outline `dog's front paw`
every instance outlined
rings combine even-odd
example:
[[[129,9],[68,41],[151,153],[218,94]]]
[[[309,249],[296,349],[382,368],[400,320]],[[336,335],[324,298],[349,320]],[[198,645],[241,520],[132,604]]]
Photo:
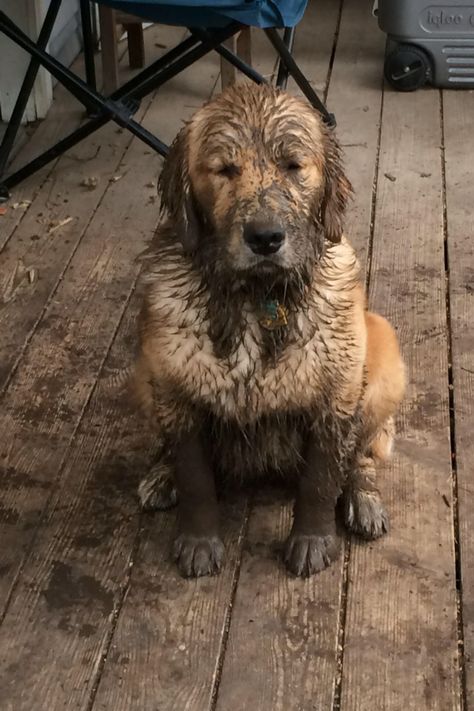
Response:
[[[217,536],[209,537],[200,537],[182,534],[175,541],[173,547],[173,557],[180,573],[184,577],[197,577],[217,574],[221,569],[224,557],[225,550],[222,541]]]
[[[351,532],[367,540],[374,540],[385,534],[389,528],[389,520],[388,515],[382,503],[379,493],[375,490],[370,491],[362,489],[353,488],[346,491],[344,495],[344,518],[347,529]]]
[[[327,567],[338,557],[340,548],[338,540],[335,535],[327,535],[323,536],[313,535],[293,534],[292,532],[287,540],[285,550],[285,561],[287,569],[294,575],[302,577],[307,577],[321,571]]]

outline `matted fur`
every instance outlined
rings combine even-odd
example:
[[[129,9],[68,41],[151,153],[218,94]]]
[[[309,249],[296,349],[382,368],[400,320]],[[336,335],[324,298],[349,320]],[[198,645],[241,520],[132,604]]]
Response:
[[[176,138],[159,182],[166,218],[144,256],[144,301],[142,309],[140,355],[136,364],[135,393],[172,459],[173,445],[196,426],[208,434],[216,473],[239,478],[277,472],[283,477],[299,475],[304,457],[304,444],[310,431],[331,455],[332,474],[343,488],[345,475],[358,470],[357,488],[373,465],[372,455],[387,455],[393,434],[393,417],[404,390],[404,372],[395,335],[386,320],[367,312],[356,255],[343,234],[343,214],[351,188],[343,172],[336,138],[306,102],[266,86],[238,85],[198,111]],[[246,221],[254,219],[278,220],[286,232],[284,247],[272,260],[256,258],[244,244],[243,231]],[[271,331],[261,325],[261,307],[269,298],[285,305],[289,323]],[[360,533],[381,535],[387,520],[354,521],[361,502],[353,496],[348,505],[347,523]]]

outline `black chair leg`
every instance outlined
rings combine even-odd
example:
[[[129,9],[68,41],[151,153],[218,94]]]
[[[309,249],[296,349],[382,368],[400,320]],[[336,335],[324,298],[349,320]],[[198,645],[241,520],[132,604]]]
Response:
[[[264,31],[277,52],[287,71],[292,77],[300,89],[312,105],[315,108],[321,113],[324,121],[328,126],[333,127],[336,125],[334,114],[330,113],[319,98],[298,66],[291,54],[283,39],[275,28],[271,28]]]
[[[288,78],[289,74],[287,69],[280,56],[279,61],[277,79],[277,86],[283,90],[286,90],[287,86]],[[285,28],[283,36],[283,40],[289,52],[292,54],[293,50],[295,35],[295,26],[290,28]]]

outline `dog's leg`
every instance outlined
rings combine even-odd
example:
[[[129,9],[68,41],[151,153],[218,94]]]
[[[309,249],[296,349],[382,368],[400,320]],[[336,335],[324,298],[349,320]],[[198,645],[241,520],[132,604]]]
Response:
[[[313,441],[309,447],[305,468],[299,480],[294,509],[294,518],[292,530],[286,543],[285,560],[288,570],[296,576],[308,576],[324,569],[338,556],[340,547],[336,532],[335,510],[337,499],[341,491],[339,476],[333,473],[339,468],[331,465],[327,458]]]
[[[381,536],[388,531],[389,527],[388,515],[383,505],[380,494],[375,483],[375,467],[373,458],[360,456],[354,469],[350,472],[343,496],[344,519],[347,529],[351,532],[367,540],[373,540]]]
[[[224,555],[224,547],[219,537],[218,506],[215,488],[214,476],[199,434],[195,432],[182,439],[177,446],[175,452],[175,477],[179,498],[178,514],[179,534],[173,545],[173,555],[180,573],[185,577],[195,577],[214,574],[220,571]]]
[[[366,316],[367,334],[367,385],[362,405],[363,427],[362,453],[358,458],[355,467],[350,470],[343,497],[344,517],[348,530],[366,539],[372,540],[382,536],[388,529],[388,518],[375,483],[375,460],[384,460],[390,456],[395,433],[394,416],[403,395],[405,384],[404,366],[401,358],[395,333],[389,323],[379,315],[368,312]]]

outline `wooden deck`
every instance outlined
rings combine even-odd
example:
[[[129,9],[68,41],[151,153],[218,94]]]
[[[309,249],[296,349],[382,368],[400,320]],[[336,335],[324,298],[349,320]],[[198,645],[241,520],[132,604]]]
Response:
[[[447,711],[474,707],[474,491],[473,476],[474,300],[473,135],[474,93],[427,90],[404,96],[382,87],[384,38],[370,14],[372,0],[320,0],[311,3],[297,36],[296,57],[336,114],[348,172],[357,192],[346,224],[365,267],[371,304],[395,323],[409,368],[410,387],[399,420],[399,438],[393,462],[380,473],[380,485],[391,516],[391,534],[372,545],[347,538],[340,561],[312,580],[292,580],[277,560],[275,546],[289,531],[292,506],[271,491],[251,502],[242,497],[225,503],[226,567],[220,578],[182,581],[169,561],[175,514],[140,515],[136,495],[137,482],[148,465],[153,442],[114,387],[114,375],[129,362],[133,349],[137,301],[133,294],[139,269],[134,260],[157,224],[156,179],[161,163],[145,146],[111,124],[16,190],[0,223],[0,467],[0,711],[242,711]],[[219,59],[208,57],[141,105],[143,123],[171,140],[183,119],[217,89]],[[58,88],[54,108],[16,158],[21,161],[82,120],[81,109]],[[149,59],[180,38],[180,31],[155,27],[146,32]],[[271,75],[274,54],[265,41],[255,34],[256,67]]]

